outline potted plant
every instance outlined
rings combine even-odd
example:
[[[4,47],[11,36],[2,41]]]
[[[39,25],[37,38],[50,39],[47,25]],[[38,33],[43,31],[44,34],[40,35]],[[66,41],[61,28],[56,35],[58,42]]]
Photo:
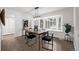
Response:
[[[69,35],[70,37],[69,32],[71,32],[71,25],[69,24],[65,24],[64,26],[65,28],[65,32],[66,34],[65,37],[66,35],[68,40]]]

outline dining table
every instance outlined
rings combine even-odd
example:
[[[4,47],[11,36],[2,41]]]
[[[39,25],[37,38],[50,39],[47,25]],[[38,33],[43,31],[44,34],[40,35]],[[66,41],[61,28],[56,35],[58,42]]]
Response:
[[[40,29],[40,31],[38,28],[38,31],[34,31],[34,29],[29,29],[25,31],[29,32],[27,33],[31,33],[38,36],[38,49],[40,52],[40,47],[41,39],[41,35],[46,33],[48,32],[44,29]]]

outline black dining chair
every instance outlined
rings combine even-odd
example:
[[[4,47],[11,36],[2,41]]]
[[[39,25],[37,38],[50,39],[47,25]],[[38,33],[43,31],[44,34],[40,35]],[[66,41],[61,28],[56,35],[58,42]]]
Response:
[[[50,37],[49,35],[49,32],[47,32],[47,33],[43,35],[42,39],[42,48],[49,50],[53,50],[53,33]],[[52,47],[52,49],[47,48],[43,46],[44,44],[48,44],[48,46],[51,45]],[[51,43],[50,44],[50,42],[51,42]]]
[[[33,33],[25,31],[25,39],[26,39],[26,43],[28,46],[33,46],[37,42],[36,35],[33,34]],[[29,44],[30,42],[33,42],[32,44]],[[34,39],[35,39],[35,40]],[[35,41],[35,42],[34,42]]]

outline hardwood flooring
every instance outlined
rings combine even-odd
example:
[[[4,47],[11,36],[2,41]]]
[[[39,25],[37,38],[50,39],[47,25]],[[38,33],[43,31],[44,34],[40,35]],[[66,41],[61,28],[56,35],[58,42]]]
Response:
[[[22,37],[16,37],[16,38],[12,35],[6,35],[8,36],[3,36],[3,39],[1,41],[1,50],[4,51],[38,51],[38,46],[39,45],[35,44],[34,45],[30,47],[26,44],[26,40],[21,36]],[[53,43],[53,51],[74,51],[73,42],[70,42],[65,40],[61,40],[57,38],[54,38]],[[40,51],[50,51],[48,50],[41,48]],[[49,46],[49,48],[50,48],[50,47]]]

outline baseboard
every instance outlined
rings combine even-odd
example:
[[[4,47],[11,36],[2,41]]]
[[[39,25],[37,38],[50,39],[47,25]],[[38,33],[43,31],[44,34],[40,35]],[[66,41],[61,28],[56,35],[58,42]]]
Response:
[[[13,33],[9,34],[5,34],[1,36],[13,35],[15,34]]]

